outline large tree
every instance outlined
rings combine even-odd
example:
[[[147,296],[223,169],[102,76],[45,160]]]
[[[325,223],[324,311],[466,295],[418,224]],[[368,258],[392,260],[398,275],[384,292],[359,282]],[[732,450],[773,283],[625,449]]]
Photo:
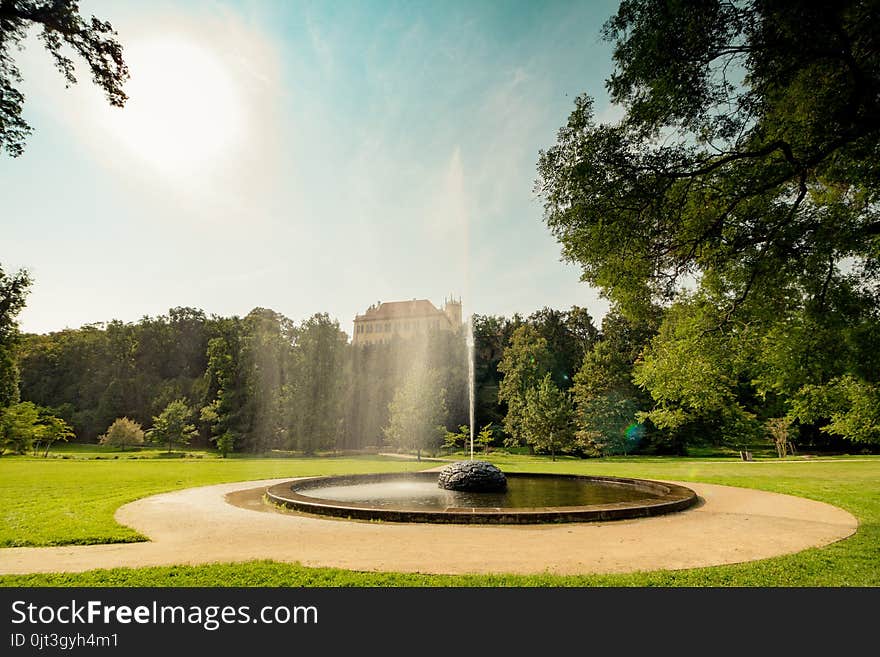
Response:
[[[634,321],[628,318],[615,307],[603,317],[601,337],[585,355],[581,367],[575,375],[572,393],[576,408],[577,433],[579,442],[584,451],[593,455],[604,455],[629,452],[639,447],[642,437],[648,437],[654,441],[661,437],[652,432],[647,436],[644,425],[636,425],[636,413],[651,409],[651,396],[633,383],[633,369],[647,343],[656,332],[660,314]]]
[[[93,16],[87,20],[81,16],[78,4],[75,0],[0,0],[0,148],[15,158],[23,152],[26,139],[31,132],[31,128],[22,116],[24,96],[17,87],[23,80],[13,58],[14,51],[20,49],[32,26],[39,26],[39,38],[53,58],[56,67],[63,76],[68,86],[76,83],[75,62],[64,53],[68,48],[85,60],[95,84],[103,89],[111,105],[122,107],[127,99],[123,86],[129,75],[123,59],[122,50],[111,24]]]
[[[580,97],[555,146],[540,154],[538,186],[544,198],[547,224],[562,243],[567,257],[583,265],[583,277],[631,310],[656,298],[670,299],[682,281],[694,275],[723,294],[730,317],[748,299],[781,286],[800,285],[817,297],[826,295],[845,259],[867,283],[877,284],[880,249],[880,157],[880,35],[880,5],[874,2],[807,3],[625,0],[603,31],[614,44],[615,71],[607,84],[612,99],[626,111],[617,125],[596,125],[591,98]]]
[[[604,27],[604,36],[614,43],[615,72],[606,83],[612,100],[625,110],[617,125],[596,124],[591,98],[581,96],[554,146],[540,155],[538,187],[544,198],[547,224],[562,244],[564,256],[582,266],[584,280],[600,287],[630,317],[644,316],[656,303],[678,305],[655,340],[640,381],[658,402],[652,418],[673,428],[685,419],[724,412],[743,435],[741,419],[751,424],[748,398],[761,396],[804,423],[823,425],[877,399],[878,369],[866,368],[880,348],[880,92],[880,5],[876,2],[811,3],[626,0]],[[702,350],[706,374],[713,368],[725,378],[698,377],[683,340]],[[837,421],[832,432],[854,438],[852,422]],[[806,404],[806,397],[836,399],[835,404]],[[756,361],[746,363],[738,356],[751,350]],[[706,406],[712,395],[720,405]]]
[[[526,394],[526,401],[522,416],[522,429],[529,445],[540,451],[550,451],[551,459],[555,462],[557,453],[572,446],[575,436],[571,398],[567,392],[559,389],[552,379],[551,374],[547,373],[535,387],[529,389]]]
[[[497,370],[503,374],[498,393],[499,400],[507,404],[507,413],[504,419],[504,429],[510,435],[506,442],[511,445],[528,443],[528,435],[523,425],[528,392],[539,384],[546,374],[550,373],[553,362],[553,356],[548,347],[547,341],[532,325],[522,325],[514,331]]]
[[[337,320],[333,320],[325,313],[319,313],[304,321],[299,328],[296,343],[298,368],[292,401],[289,410],[296,439],[295,446],[309,455],[320,449],[336,448],[343,433],[345,366],[347,336],[340,328]]]

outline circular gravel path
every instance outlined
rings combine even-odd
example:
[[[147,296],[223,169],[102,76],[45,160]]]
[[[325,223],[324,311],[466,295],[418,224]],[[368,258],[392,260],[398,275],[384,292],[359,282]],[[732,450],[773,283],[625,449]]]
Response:
[[[437,525],[346,521],[279,511],[261,502],[265,488],[290,479],[275,479],[192,488],[148,497],[123,506],[115,513],[116,520],[151,538],[143,543],[34,548],[8,548],[0,550],[0,574],[43,572],[73,572],[105,568],[248,561],[262,559],[355,570],[436,573],[550,573],[559,574],[618,573],[647,570],[692,568],[750,561],[826,545],[854,534],[859,523],[850,513],[826,503],[758,490],[691,482],[677,482],[694,490],[702,501],[690,510],[657,517],[609,522],[522,526]]]

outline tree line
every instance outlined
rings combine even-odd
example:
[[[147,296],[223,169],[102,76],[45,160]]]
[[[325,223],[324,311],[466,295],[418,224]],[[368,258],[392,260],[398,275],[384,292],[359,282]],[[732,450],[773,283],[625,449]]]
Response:
[[[56,440],[99,441],[127,448],[150,440],[169,449],[187,444],[215,447],[224,455],[230,452],[266,453],[274,450],[310,454],[390,448],[434,452],[442,445],[465,447],[469,433],[465,331],[439,331],[380,344],[353,346],[337,321],[320,312],[298,324],[271,309],[256,308],[244,317],[209,316],[194,308],[173,308],[166,314],[129,323],[113,321],[50,333],[19,335],[12,321],[3,334],[5,404],[0,412],[0,436],[6,451],[46,450]],[[876,443],[861,421],[845,422],[831,415],[802,417],[798,405],[786,412],[777,399],[756,394],[754,381],[730,375],[730,358],[755,363],[755,353],[734,353],[723,341],[725,335],[702,334],[700,344],[686,339],[678,330],[679,306],[673,305],[633,319],[614,306],[597,327],[587,310],[577,307],[563,311],[546,308],[526,316],[473,315],[476,434],[479,447],[527,447],[539,453],[596,456],[635,453],[686,453],[688,446],[709,444],[739,446],[772,441],[785,448],[851,448],[851,443]],[[23,298],[30,280],[22,273],[3,277],[3,299]],[[670,406],[671,391],[690,385],[689,407]],[[5,304],[17,312],[24,304]]]

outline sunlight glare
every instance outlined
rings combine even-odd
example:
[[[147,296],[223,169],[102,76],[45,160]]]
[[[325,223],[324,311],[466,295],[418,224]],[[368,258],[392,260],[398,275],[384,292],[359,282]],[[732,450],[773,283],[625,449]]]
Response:
[[[217,54],[190,41],[179,38],[164,38],[131,45],[126,54],[132,76],[126,87],[129,98],[124,109],[112,112],[110,127],[119,139],[135,154],[168,175],[177,176],[197,174],[206,168],[220,164],[234,153],[234,148],[241,139],[244,125],[241,94],[234,80]]]

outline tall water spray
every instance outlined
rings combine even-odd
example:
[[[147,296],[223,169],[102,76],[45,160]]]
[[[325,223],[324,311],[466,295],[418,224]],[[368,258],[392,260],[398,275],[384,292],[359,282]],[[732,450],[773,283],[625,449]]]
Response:
[[[466,339],[468,363],[468,382],[469,404],[470,453],[470,460],[474,460],[475,411],[475,349],[473,331],[473,314],[468,318],[467,327],[467,335]]]

